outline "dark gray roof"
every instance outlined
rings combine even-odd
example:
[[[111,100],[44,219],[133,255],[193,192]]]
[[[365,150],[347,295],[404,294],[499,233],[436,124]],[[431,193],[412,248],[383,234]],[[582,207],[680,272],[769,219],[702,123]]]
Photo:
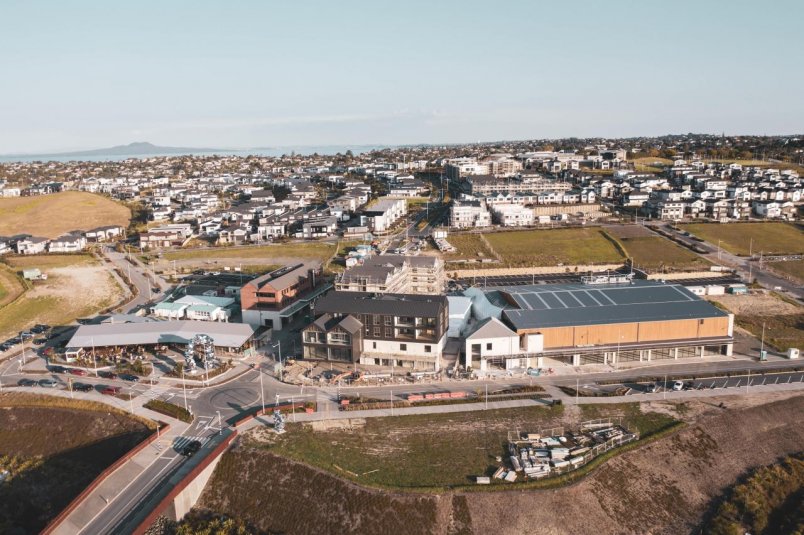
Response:
[[[631,284],[612,285],[556,284],[496,288],[486,293],[490,300],[499,304],[506,304],[503,315],[515,329],[527,329],[563,326],[655,321],[723,317],[728,314],[694,295],[683,286],[649,281],[635,281]]]
[[[379,294],[359,292],[340,291],[334,291],[320,298],[315,305],[315,313],[370,314],[423,317],[436,317],[442,307],[447,308],[448,302],[445,296],[433,295],[403,294]]]

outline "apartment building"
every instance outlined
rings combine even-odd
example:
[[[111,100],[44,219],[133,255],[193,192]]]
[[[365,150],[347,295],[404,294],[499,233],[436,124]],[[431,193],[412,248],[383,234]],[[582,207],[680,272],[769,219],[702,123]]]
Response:
[[[491,207],[494,221],[503,226],[509,226],[513,227],[520,226],[528,226],[534,224],[534,209],[517,204],[498,204]]]
[[[184,224],[179,224],[167,225],[151,229],[139,235],[140,247],[143,248],[182,246],[192,235],[192,225],[188,223]]]
[[[450,210],[450,227],[455,228],[472,228],[487,227],[491,225],[491,215],[485,202],[481,200],[470,200],[462,201],[454,200]]]
[[[407,201],[404,199],[398,199],[384,197],[379,199],[372,205],[363,210],[363,215],[366,219],[367,226],[371,229],[372,232],[379,233],[385,232],[391,228],[398,220],[407,214]]]
[[[470,175],[489,175],[489,168],[488,164],[478,162],[476,158],[455,158],[447,161],[444,167],[447,178],[454,182],[458,182]]]
[[[240,290],[242,321],[256,327],[265,326],[280,330],[305,313],[309,308],[310,302],[331,287],[322,280],[320,262],[307,262],[284,267],[249,281]]]
[[[448,316],[448,301],[444,295],[382,294],[334,291],[318,299],[315,305],[316,321],[303,329],[302,337],[304,358],[318,358],[332,360],[348,360],[368,365],[396,366],[413,370],[436,371],[441,368],[441,357],[447,338]]]
[[[442,259],[434,257],[403,255],[380,255],[367,258],[360,264],[345,270],[335,283],[336,290],[341,291],[385,293],[420,294],[439,294],[444,290],[445,282],[444,263]]]

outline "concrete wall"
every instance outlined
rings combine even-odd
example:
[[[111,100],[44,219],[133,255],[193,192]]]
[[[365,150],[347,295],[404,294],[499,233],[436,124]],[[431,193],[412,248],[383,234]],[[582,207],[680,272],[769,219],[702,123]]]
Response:
[[[197,502],[199,498],[220,460],[225,449],[223,449],[218,455],[214,456],[207,466],[194,478],[190,481],[184,489],[176,495],[171,506],[167,512],[167,516],[172,519],[177,521],[183,518]]]

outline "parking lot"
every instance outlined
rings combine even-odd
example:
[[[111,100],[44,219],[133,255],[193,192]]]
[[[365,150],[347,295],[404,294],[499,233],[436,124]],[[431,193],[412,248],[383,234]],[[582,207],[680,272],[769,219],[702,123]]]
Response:
[[[563,274],[558,273],[543,275],[516,275],[482,276],[456,279],[457,284],[463,287],[493,287],[541,284],[561,284],[580,283],[580,277],[585,273],[573,273]],[[688,286],[733,284],[741,282],[740,278],[734,275],[726,275],[721,277],[677,279],[670,281],[673,283]]]
[[[627,382],[607,385],[585,384],[580,385],[581,396],[585,391],[592,395],[615,395],[619,392],[626,396],[653,393],[694,390],[742,388],[748,388],[756,386],[804,382],[804,372],[785,372],[787,373],[746,375],[727,377],[718,377],[694,380],[669,378],[665,381],[651,382]]]

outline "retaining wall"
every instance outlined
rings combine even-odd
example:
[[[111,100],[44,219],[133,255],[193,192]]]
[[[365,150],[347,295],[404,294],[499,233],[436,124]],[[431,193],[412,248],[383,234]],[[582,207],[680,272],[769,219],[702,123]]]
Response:
[[[478,269],[460,269],[456,270],[450,269],[446,270],[448,274],[456,273],[458,278],[509,275],[535,275],[576,273],[581,276],[591,271],[596,272],[611,270],[615,270],[624,266],[620,264],[582,265],[548,266],[534,267],[500,268]]]

